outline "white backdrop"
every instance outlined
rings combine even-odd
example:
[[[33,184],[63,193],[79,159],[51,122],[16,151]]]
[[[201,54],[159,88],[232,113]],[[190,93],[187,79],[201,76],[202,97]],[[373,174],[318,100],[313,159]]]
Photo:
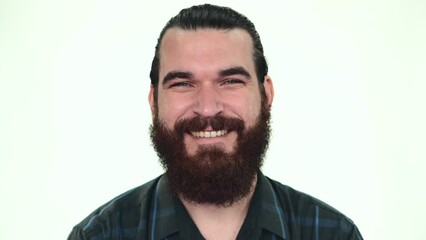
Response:
[[[210,1],[217,4],[226,4],[245,14],[255,23],[262,38],[275,88],[276,96],[273,106],[273,137],[263,170],[266,175],[323,200],[352,218],[366,239],[422,239],[425,214],[426,130],[425,94],[426,90],[426,2],[421,0],[275,1],[245,1]],[[166,21],[181,9],[201,1],[115,1],[1,0],[0,8],[0,239],[65,239],[72,227],[97,207],[119,194],[159,175],[162,171],[149,141],[148,132],[151,117],[147,101],[150,65],[157,37]]]

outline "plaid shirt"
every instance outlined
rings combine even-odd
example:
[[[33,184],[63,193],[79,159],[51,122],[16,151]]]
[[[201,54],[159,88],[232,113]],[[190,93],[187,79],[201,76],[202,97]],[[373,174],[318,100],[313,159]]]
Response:
[[[67,240],[119,240],[134,239],[143,240],[148,239],[152,240],[163,239],[204,239],[179,199],[171,195],[169,191],[166,177],[161,176],[141,186],[127,192],[117,197],[96,210],[73,229]],[[330,206],[314,198],[268,178],[259,173],[256,189],[246,218],[239,232],[237,239],[258,239],[313,240],[329,240],[333,239],[346,240],[363,240],[358,230],[351,220]]]

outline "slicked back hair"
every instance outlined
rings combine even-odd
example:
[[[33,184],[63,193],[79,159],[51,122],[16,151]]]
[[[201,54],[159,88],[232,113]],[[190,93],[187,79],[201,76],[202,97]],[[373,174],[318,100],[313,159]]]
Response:
[[[159,55],[161,42],[167,30],[176,27],[185,30],[210,29],[226,30],[235,29],[242,29],[248,32],[252,39],[253,45],[253,58],[260,90],[263,99],[266,95],[263,85],[264,79],[268,72],[268,68],[259,34],[256,30],[254,25],[248,18],[232,9],[227,7],[217,6],[208,4],[194,6],[181,10],[179,14],[170,19],[162,30],[158,39],[152,64],[150,74],[151,83],[154,88],[154,99],[157,103],[158,92],[160,56]]]

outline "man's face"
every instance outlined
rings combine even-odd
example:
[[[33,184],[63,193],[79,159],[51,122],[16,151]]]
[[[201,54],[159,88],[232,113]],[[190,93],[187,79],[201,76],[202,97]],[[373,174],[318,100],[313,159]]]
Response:
[[[251,37],[246,31],[240,29],[222,30],[204,29],[193,31],[172,28],[167,31],[161,43],[160,52],[160,60],[158,92],[158,106],[157,110],[153,97],[153,88],[150,93],[150,102],[153,113],[157,112],[159,118],[168,129],[172,129],[177,121],[197,116],[206,117],[221,116],[237,118],[243,120],[247,128],[252,127],[259,115],[261,104],[261,98],[253,58],[253,49]],[[233,151],[238,134],[234,131],[228,131],[224,129],[217,131],[208,128],[198,132],[185,132],[184,141],[188,153],[192,155],[202,146],[219,146],[227,152]],[[273,93],[271,80],[267,77],[264,84],[267,97],[265,104],[270,105],[272,101]]]
[[[266,76],[264,84],[266,98],[261,96],[253,62],[251,37],[244,31],[235,29],[227,31],[211,30],[188,31],[177,29],[170,29],[165,34],[160,46],[160,66],[158,92],[158,102],[154,102],[154,90],[152,86],[149,96],[153,117],[153,124],[151,130],[151,138],[168,176],[172,192],[176,193],[190,201],[220,205],[232,204],[248,194],[252,186],[256,173],[262,164],[262,158],[268,144],[269,134],[269,109],[273,96],[272,81]]]

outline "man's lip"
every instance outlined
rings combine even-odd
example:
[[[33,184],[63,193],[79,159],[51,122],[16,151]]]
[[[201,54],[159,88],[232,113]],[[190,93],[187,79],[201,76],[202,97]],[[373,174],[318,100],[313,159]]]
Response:
[[[218,137],[226,135],[228,131],[226,130],[220,130],[216,131],[191,131],[191,135],[194,137],[201,138],[209,138]]]

